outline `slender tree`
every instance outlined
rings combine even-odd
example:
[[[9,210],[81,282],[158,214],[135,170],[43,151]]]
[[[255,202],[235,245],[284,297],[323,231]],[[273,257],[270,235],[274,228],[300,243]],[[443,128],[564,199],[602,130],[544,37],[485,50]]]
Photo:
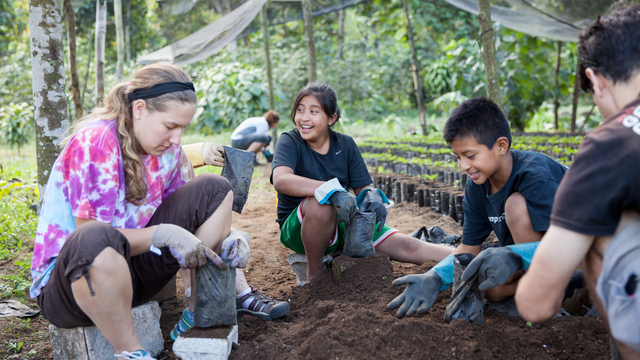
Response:
[[[114,12],[116,31],[117,55],[116,77],[119,82],[123,81],[124,75],[123,71],[124,63],[124,36],[122,10],[122,0],[114,0]]]
[[[559,76],[561,61],[562,41],[558,41],[557,61],[556,65],[555,74],[555,90],[558,91],[559,81]],[[559,128],[559,98],[557,94],[554,97],[554,127],[557,131]]]
[[[97,0],[96,5],[95,48],[95,75],[96,97],[96,106],[101,106],[104,95],[104,75],[105,53],[106,29],[107,5],[107,1],[105,0],[104,5],[101,4],[101,0]]]
[[[131,62],[131,51],[130,36],[131,14],[132,0],[126,0],[126,8],[124,22],[124,29],[125,51],[125,59],[128,64],[132,63]]]
[[[579,67],[580,62],[579,59],[576,63],[576,74],[574,82],[574,88],[572,105],[571,126],[571,130],[570,130],[573,134],[576,130],[576,124],[577,112],[579,92],[580,92],[579,86],[579,82],[577,74],[577,70]]]
[[[428,135],[428,131],[426,125],[426,110],[424,102],[422,82],[419,72],[419,66],[413,33],[407,1],[408,0],[401,0],[407,21],[407,36],[408,38],[412,56],[412,64],[414,88],[416,99],[419,109],[419,117],[423,135]]]
[[[267,80],[268,90],[268,95],[269,109],[275,110],[275,101],[273,89],[273,82],[271,65],[269,47],[269,41],[268,22],[267,11],[268,1],[262,8],[260,12],[260,18],[263,42],[263,46],[265,61],[265,67]],[[277,141],[278,136],[277,127],[272,130],[272,136],[274,145]]]
[[[495,32],[492,27],[490,0],[478,0],[479,8],[478,18],[480,26],[482,49],[482,57],[485,68],[487,91],[487,96],[501,107],[502,104],[500,94],[498,77],[497,72],[495,41]]]
[[[344,42],[344,25],[345,13],[345,9],[342,9],[338,11],[338,19],[337,42],[337,50],[338,56],[340,60],[344,60],[343,48]]]
[[[46,186],[53,164],[59,153],[58,145],[69,126],[66,97],[63,35],[62,24],[62,5],[59,0],[30,0],[29,5],[29,17],[33,102],[35,106],[34,113],[36,140],[38,183],[40,198],[45,194]]]
[[[79,78],[78,74],[77,65],[76,36],[76,23],[73,8],[70,0],[64,0],[63,3],[67,28],[67,35],[69,51],[69,59],[70,87],[70,91],[75,110],[75,115],[76,119],[80,119],[83,115],[82,100],[80,94]]]
[[[308,67],[308,77],[310,83],[316,81],[316,56],[314,39],[313,18],[311,10],[311,5],[310,0],[302,0],[301,2],[304,21],[305,33],[305,39],[307,44],[308,60],[307,69]]]

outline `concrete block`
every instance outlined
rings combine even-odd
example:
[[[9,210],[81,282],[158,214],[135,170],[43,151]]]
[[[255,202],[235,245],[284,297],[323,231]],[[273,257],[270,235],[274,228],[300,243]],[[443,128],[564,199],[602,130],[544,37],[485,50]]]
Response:
[[[161,302],[169,300],[174,298],[175,297],[177,292],[176,277],[174,276],[165,286],[160,292],[153,297],[151,301]]]
[[[109,343],[95,326],[64,329],[50,325],[49,328],[51,342],[54,348],[54,360],[91,360],[114,359],[115,350]],[[139,340],[146,350],[153,356],[160,354],[164,346],[164,341],[160,327],[160,322],[161,310],[157,302],[149,302],[132,309],[132,313],[134,324],[134,329]]]
[[[172,347],[174,354],[183,360],[226,360],[230,354],[232,349],[232,343],[238,343],[238,325],[232,326],[223,326],[211,328],[193,328],[188,330],[176,339]]]
[[[295,253],[288,254],[288,262],[296,275],[296,282],[298,286],[304,286],[307,282],[307,256]],[[328,264],[332,261],[333,257],[329,254],[328,254],[323,257],[323,269],[328,269]]]

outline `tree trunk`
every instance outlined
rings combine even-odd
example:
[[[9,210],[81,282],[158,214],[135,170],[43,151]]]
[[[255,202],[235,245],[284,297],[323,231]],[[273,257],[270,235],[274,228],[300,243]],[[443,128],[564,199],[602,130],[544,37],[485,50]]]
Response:
[[[555,72],[555,88],[558,92],[559,82],[559,75],[561,63],[561,59],[562,41],[558,41],[557,62]],[[554,99],[554,126],[555,130],[559,130],[559,117],[558,113],[559,109],[559,96],[555,94]]]
[[[67,31],[69,50],[69,66],[70,80],[71,82],[69,91],[70,91],[75,110],[75,115],[76,119],[80,119],[83,115],[82,103],[79,88],[79,80],[77,68],[76,33],[76,29],[75,18],[72,5],[70,0],[64,0],[63,4],[67,26]]]
[[[125,49],[125,58],[127,63],[131,65],[131,53],[130,34],[131,16],[131,12],[132,0],[126,0],[126,9],[124,21],[124,27]]]
[[[574,133],[576,130],[576,123],[577,111],[579,92],[580,91],[579,87],[579,83],[577,74],[577,70],[579,66],[580,61],[578,60],[576,64],[576,74],[574,84],[574,89],[572,106],[571,125],[571,133]]]
[[[69,126],[66,97],[65,81],[64,53],[61,5],[60,0],[30,0],[29,5],[29,20],[31,47],[32,90],[33,94],[35,128],[36,134],[37,168],[38,187],[41,200],[45,193],[48,180],[52,167],[60,151],[58,145]]]
[[[265,59],[266,77],[267,77],[268,93],[269,109],[275,110],[275,102],[273,88],[273,82],[271,64],[270,60],[269,45],[269,39],[267,10],[268,2],[263,6],[260,12],[260,18],[263,42],[263,47]],[[277,127],[271,130],[273,139],[274,149],[278,138]]]
[[[502,105],[500,94],[499,83],[497,72],[496,54],[495,45],[495,32],[492,28],[490,1],[488,0],[478,0],[479,8],[479,12],[478,16],[481,34],[482,52],[482,58],[485,66],[485,70],[487,90],[487,96],[501,107]]]
[[[123,71],[124,63],[124,36],[122,10],[122,0],[114,0],[114,12],[116,32],[117,56],[116,77],[119,82],[123,81],[124,77]]]
[[[95,42],[95,59],[96,65],[95,70],[96,102],[96,107],[101,107],[104,96],[104,74],[105,52],[106,31],[107,1],[105,0],[104,5],[101,4],[101,0],[97,0],[96,17]]]
[[[311,11],[311,5],[310,0],[302,0],[301,2],[304,20],[305,34],[305,39],[307,44],[308,60],[308,78],[309,83],[316,81],[316,57],[314,39],[313,21],[313,17]]]
[[[93,47],[88,44],[87,48],[88,52],[87,59],[87,66],[84,79],[83,88],[81,95],[81,103],[84,104],[85,95],[87,90],[89,73],[90,73],[90,69],[92,61],[92,55]],[[90,39],[92,36],[92,29],[89,29],[88,32],[87,39]]]
[[[344,27],[345,9],[342,9],[338,11],[338,20],[337,43],[337,50],[338,56],[340,60],[344,60],[343,52],[344,34]]]
[[[407,1],[405,0],[401,0],[407,20],[407,36],[408,38],[412,56],[412,64],[414,88],[416,98],[419,109],[420,124],[421,126],[423,135],[428,135],[428,131],[426,125],[426,111],[423,94],[422,81],[419,72],[419,66],[413,33]]]

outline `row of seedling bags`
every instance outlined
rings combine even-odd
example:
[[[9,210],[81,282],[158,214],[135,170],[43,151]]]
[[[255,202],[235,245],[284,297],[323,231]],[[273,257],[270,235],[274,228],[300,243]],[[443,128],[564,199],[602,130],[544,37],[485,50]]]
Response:
[[[449,216],[461,225],[464,223],[464,214],[463,203],[464,195],[459,193],[463,190],[437,185],[430,181],[418,180],[418,184],[406,178],[400,178],[390,175],[373,175],[374,187],[381,189],[389,199],[392,199],[395,203],[410,202],[417,203],[419,207],[430,207],[433,212]]]

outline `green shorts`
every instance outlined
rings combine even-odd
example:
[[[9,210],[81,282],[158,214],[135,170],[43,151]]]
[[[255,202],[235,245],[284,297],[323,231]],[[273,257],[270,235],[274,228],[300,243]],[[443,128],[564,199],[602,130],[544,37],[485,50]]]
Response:
[[[303,219],[301,211],[301,207],[306,199],[305,198],[294,210],[288,217],[283,224],[281,228],[280,241],[284,246],[299,254],[305,254],[304,246],[301,237],[301,227]],[[342,250],[344,245],[345,237],[345,222],[337,223],[335,231],[330,243],[325,252],[327,255],[337,250]],[[372,240],[375,248],[387,239],[393,234],[400,231],[385,224],[380,232],[374,230],[374,235]]]

